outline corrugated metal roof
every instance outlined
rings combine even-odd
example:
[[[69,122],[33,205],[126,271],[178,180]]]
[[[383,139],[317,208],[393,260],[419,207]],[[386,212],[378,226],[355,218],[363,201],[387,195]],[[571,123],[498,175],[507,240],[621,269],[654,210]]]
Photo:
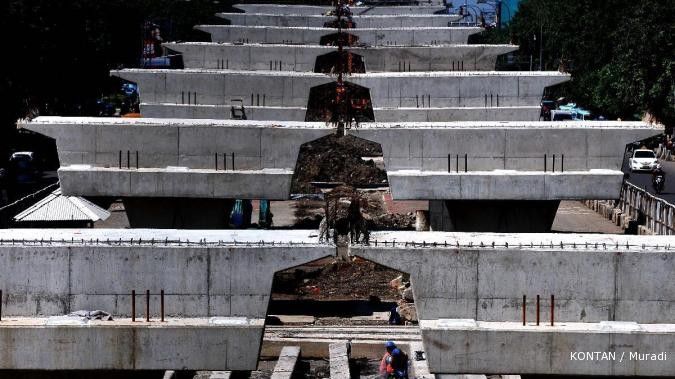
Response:
[[[43,199],[12,218],[16,222],[75,221],[93,221],[104,220],[111,216],[109,212],[83,198],[75,196],[63,196],[59,188]]]

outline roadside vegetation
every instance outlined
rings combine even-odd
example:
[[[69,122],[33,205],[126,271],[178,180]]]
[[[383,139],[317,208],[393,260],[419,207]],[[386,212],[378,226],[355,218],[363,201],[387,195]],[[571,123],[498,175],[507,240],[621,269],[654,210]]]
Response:
[[[646,114],[672,128],[675,120],[675,47],[673,37],[675,33],[675,2],[656,0],[614,0],[610,1],[560,0],[523,0],[511,24],[504,28],[485,32],[473,42],[494,43],[512,43],[520,45],[516,58],[511,64],[522,70],[528,70],[531,62],[533,69],[553,70],[561,69],[572,74],[573,80],[557,89],[554,95],[565,96],[597,114],[601,114],[610,119],[641,119]]]

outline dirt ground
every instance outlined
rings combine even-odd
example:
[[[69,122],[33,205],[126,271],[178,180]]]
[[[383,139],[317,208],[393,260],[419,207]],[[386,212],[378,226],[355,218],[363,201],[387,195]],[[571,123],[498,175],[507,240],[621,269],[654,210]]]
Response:
[[[280,272],[275,277],[273,287],[273,299],[295,299],[300,300],[304,299],[325,300],[366,300],[370,299],[389,300],[394,300],[398,298],[398,292],[389,285],[390,281],[403,273],[362,259],[356,259],[351,262],[345,262],[335,261],[333,257],[314,263],[313,269],[292,269]]]
[[[291,193],[319,193],[319,189],[311,184],[311,182],[341,182],[347,185],[358,187],[387,186],[387,173],[375,163],[373,159],[363,159],[363,157],[382,157],[382,150],[379,144],[348,135],[341,137],[334,134],[306,143],[301,146],[293,178]]]

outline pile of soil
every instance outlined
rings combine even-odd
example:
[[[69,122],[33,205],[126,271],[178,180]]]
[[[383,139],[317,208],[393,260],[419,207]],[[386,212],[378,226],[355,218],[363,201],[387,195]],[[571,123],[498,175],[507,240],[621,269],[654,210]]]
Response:
[[[385,171],[377,167],[373,160],[365,160],[361,157],[382,156],[382,150],[379,144],[352,136],[339,136],[333,134],[302,145],[300,151],[293,178],[291,193],[319,193],[318,189],[309,183],[314,182],[341,182],[354,187],[387,186],[387,177]]]
[[[356,259],[351,262],[343,262],[337,261],[329,262],[319,269],[313,272],[304,274],[297,272],[283,272],[275,277],[275,282],[273,286],[273,297],[287,297],[291,295],[298,299],[331,300],[348,300],[378,298],[384,301],[398,298],[398,292],[389,285],[390,281],[400,275],[401,272],[361,259]]]
[[[411,213],[405,214],[382,214],[375,217],[368,223],[369,230],[414,230],[416,221],[415,215]]]

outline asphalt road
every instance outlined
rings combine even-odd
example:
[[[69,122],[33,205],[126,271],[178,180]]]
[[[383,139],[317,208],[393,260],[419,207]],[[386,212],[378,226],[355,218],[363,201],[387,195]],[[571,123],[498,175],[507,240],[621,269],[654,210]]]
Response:
[[[665,188],[661,195],[656,195],[661,198],[662,198],[671,203],[675,203],[675,162],[665,161],[660,161],[666,174],[666,179]],[[645,188],[650,193],[655,194],[652,185],[652,175],[648,172],[638,172],[630,173],[630,170],[626,169],[624,164],[624,172],[629,174],[628,182],[629,182],[641,188]]]

